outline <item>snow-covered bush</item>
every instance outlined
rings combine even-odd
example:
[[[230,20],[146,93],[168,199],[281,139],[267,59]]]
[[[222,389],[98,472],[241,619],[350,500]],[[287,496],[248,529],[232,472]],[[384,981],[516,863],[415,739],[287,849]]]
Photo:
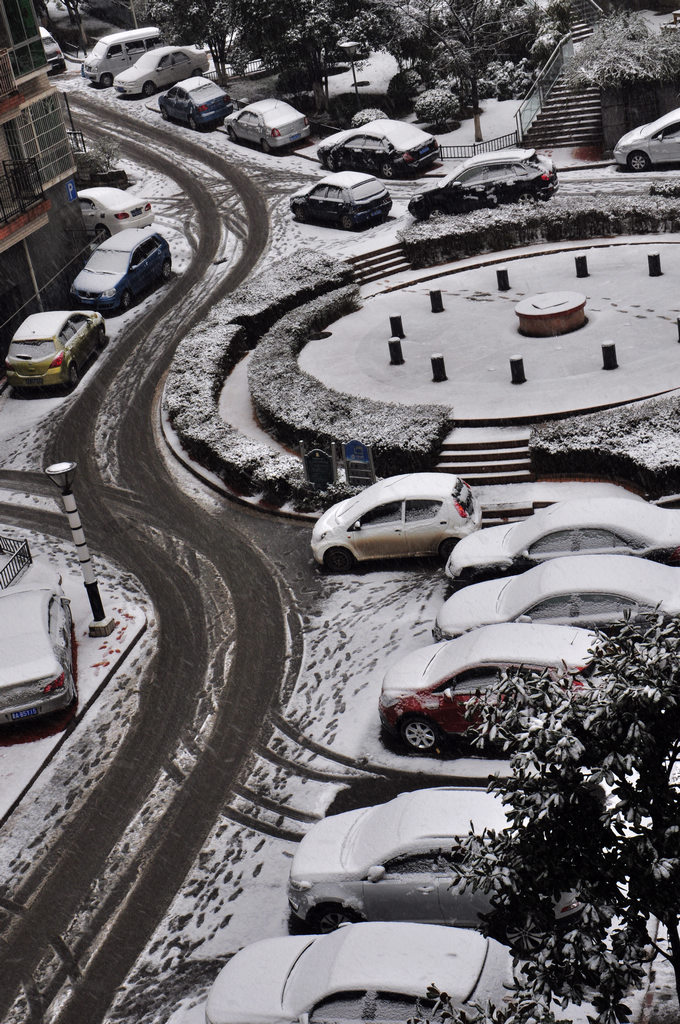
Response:
[[[669,198],[680,198],[680,180],[674,180],[652,182],[648,193],[652,196],[659,196]]]
[[[387,96],[397,104],[401,104],[412,99],[416,94],[421,83],[420,74],[414,69],[406,69],[398,72],[391,78],[387,88]]]
[[[508,204],[463,215],[444,216],[403,230],[397,235],[414,267],[422,267],[490,252],[548,241],[576,240],[624,234],[645,234],[680,231],[680,203],[659,197],[621,196],[598,194],[593,196],[554,198],[548,202]]]
[[[680,492],[680,463],[677,455],[680,444],[680,397],[672,395],[650,399],[626,406],[537,425],[533,428],[530,439],[532,463],[538,476],[595,477],[601,479],[626,480],[654,498]]]
[[[382,119],[386,119],[388,115],[383,111],[377,108],[368,108],[358,111],[351,119],[351,128],[358,128],[372,121]]]
[[[526,94],[532,83],[534,76],[534,71],[525,57],[517,62],[509,61],[493,61],[488,64],[483,75],[478,84],[480,97],[493,97],[500,101],[511,99],[520,99]]]
[[[680,46],[675,33],[653,32],[640,14],[622,11],[602,19],[596,26],[591,36],[582,42],[565,68],[566,81],[573,87],[594,86],[614,89],[633,84],[671,82],[680,74]]]
[[[419,121],[436,126],[443,125],[447,122],[459,119],[461,114],[461,109],[458,99],[447,89],[437,87],[425,91],[418,96],[415,102],[415,112]]]

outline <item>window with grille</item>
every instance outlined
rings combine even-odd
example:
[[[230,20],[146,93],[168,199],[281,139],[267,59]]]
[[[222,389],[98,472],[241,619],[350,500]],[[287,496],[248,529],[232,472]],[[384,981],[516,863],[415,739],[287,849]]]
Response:
[[[19,116],[4,126],[11,157],[16,160],[35,158],[43,186],[73,169],[72,153],[56,95],[52,95],[43,98],[21,112]]]

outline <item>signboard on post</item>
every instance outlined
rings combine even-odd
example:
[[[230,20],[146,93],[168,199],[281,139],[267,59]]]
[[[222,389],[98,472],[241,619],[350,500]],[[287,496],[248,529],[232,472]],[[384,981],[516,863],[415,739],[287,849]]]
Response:
[[[343,451],[344,455],[347,483],[353,486],[366,486],[376,482],[371,449],[357,440],[352,440],[344,445]]]
[[[335,459],[323,450],[315,448],[306,453],[304,444],[301,444],[301,451],[306,477],[315,489],[322,490],[335,481],[336,477]]]

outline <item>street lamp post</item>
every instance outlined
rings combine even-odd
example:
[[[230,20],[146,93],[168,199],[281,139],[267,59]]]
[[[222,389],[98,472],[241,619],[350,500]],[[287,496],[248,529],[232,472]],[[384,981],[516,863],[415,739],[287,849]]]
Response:
[[[358,110],[360,106],[360,101],[356,76],[354,59],[360,47],[359,43],[355,41],[345,41],[337,43],[340,49],[344,50],[351,64],[357,107]]]
[[[89,626],[89,635],[94,637],[109,636],[113,631],[116,625],[112,616],[107,617],[104,611],[94,570],[82,527],[74,495],[71,488],[77,465],[75,462],[62,462],[46,467],[45,472],[61,493],[63,503],[76,549],[92,613],[93,619]]]

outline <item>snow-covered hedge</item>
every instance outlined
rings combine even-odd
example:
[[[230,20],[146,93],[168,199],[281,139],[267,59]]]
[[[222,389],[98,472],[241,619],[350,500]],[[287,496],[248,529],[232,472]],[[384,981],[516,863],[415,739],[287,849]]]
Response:
[[[663,396],[592,414],[553,421],[535,426],[529,439],[533,466],[538,476],[596,477],[600,479],[627,480],[654,498],[680,492],[680,461],[678,457],[680,410],[680,399],[677,395]]]
[[[250,392],[259,419],[265,428],[284,444],[296,447],[300,439],[311,445],[329,448],[331,442],[344,443],[356,439],[372,447],[375,466],[379,476],[431,469],[433,460],[450,425],[448,408],[434,405],[402,405],[354,396],[327,389],[315,378],[302,371],[298,363],[298,355],[312,333],[356,308],[358,292],[352,287],[317,299],[279,321],[258,346],[251,360],[249,371]]]
[[[666,196],[619,196],[598,194],[591,196],[562,198],[558,196],[547,202],[510,204],[462,215],[436,217],[400,232],[398,237],[414,267],[423,267],[485,253],[544,242],[588,239],[589,238],[680,231],[680,202]]]
[[[379,108],[364,108],[352,116],[350,124],[351,128],[357,128],[376,120],[387,119],[388,115]]]

